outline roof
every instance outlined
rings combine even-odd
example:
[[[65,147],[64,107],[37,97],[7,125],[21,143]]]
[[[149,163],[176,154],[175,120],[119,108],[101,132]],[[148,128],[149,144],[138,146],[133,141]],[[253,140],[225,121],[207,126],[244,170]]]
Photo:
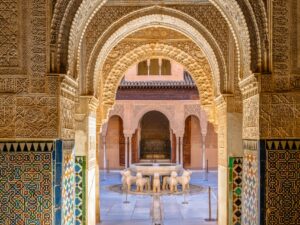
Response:
[[[166,89],[166,88],[170,89],[177,88],[189,89],[193,89],[197,88],[191,76],[188,72],[184,71],[184,80],[182,81],[175,81],[169,80],[171,81],[163,80],[165,81],[160,80],[154,81],[127,81],[123,78],[119,86],[119,89],[130,89],[132,88],[137,89],[135,88],[141,89],[139,88],[148,89]]]

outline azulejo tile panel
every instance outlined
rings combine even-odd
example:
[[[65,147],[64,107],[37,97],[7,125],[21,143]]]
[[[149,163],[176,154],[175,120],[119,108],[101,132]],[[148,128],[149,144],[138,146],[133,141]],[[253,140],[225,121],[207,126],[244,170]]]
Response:
[[[300,225],[300,215],[299,211],[300,207],[300,176],[299,178],[300,170],[300,140],[265,140],[266,160],[266,168],[265,175],[266,179],[265,192],[266,200],[265,207],[266,205],[265,224],[272,225],[284,224],[295,225]]]
[[[0,143],[0,199],[1,203],[0,216],[0,224],[52,224],[53,215],[52,212],[53,205],[52,196],[53,187],[52,178],[53,174],[52,163],[52,156],[54,148],[54,142],[10,142]]]
[[[64,167],[63,184],[62,196],[63,200],[63,224],[66,225],[74,225],[75,223],[75,164],[75,159],[74,152],[70,151],[64,151],[63,156],[64,154],[63,169]]]
[[[242,207],[242,176],[243,158],[241,157],[230,157],[229,160],[229,168],[230,172],[229,177],[230,188],[229,189],[231,193],[228,194],[231,198],[231,203],[230,207],[232,210],[229,224],[236,225],[240,225],[241,223]]]
[[[242,197],[242,225],[258,225],[258,214],[259,216],[258,201],[259,201],[258,196],[259,181],[258,176],[258,140],[244,140],[243,143],[244,148],[243,167],[243,173],[242,178],[243,182]]]
[[[78,225],[85,225],[86,223],[86,219],[85,217],[86,213],[85,209],[85,205],[86,185],[85,187],[86,181],[86,174],[85,176],[86,168],[86,157],[84,156],[76,156],[75,161],[75,181],[76,185],[75,190],[75,224]]]

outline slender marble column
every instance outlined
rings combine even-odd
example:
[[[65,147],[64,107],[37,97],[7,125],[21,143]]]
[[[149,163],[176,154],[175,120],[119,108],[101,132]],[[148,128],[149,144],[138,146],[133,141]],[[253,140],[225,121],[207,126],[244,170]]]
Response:
[[[128,137],[129,141],[129,167],[132,163],[132,136],[130,136]]]
[[[179,137],[176,137],[176,162],[178,165],[179,161]]]
[[[105,171],[107,168],[107,158],[106,143],[106,137],[104,136],[102,136],[103,148],[103,167]]]
[[[184,162],[183,157],[183,137],[178,138],[180,139],[180,162],[183,166],[183,160]]]
[[[129,137],[125,136],[125,168],[128,168],[128,138]]]
[[[207,169],[206,168],[206,144],[205,142],[206,138],[206,134],[202,134],[202,160],[203,170]]]

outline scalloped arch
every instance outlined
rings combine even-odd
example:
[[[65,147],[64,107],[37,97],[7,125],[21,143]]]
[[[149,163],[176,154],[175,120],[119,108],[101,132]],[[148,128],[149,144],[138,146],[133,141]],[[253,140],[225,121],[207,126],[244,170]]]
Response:
[[[199,90],[200,94],[200,100],[202,105],[213,105],[214,101],[213,84],[211,71],[207,60],[204,56],[201,58],[196,58],[192,55],[184,51],[168,44],[154,43],[143,45],[129,52],[119,59],[117,63],[113,67],[107,77],[104,84],[103,89],[99,90],[102,101],[104,105],[108,106],[108,112],[110,107],[111,108],[115,101],[115,97],[117,90],[119,84],[122,77],[130,66],[140,61],[149,57],[163,57],[172,59],[177,62],[183,65],[192,76]]]
[[[110,52],[118,43],[128,35],[138,30],[153,26],[159,26],[164,27],[175,30],[182,33],[192,39],[192,40],[204,53],[208,60],[214,79],[217,88],[217,92],[220,93],[220,71],[217,59],[215,54],[213,50],[206,40],[197,30],[187,23],[177,18],[169,16],[163,15],[155,14],[153,15],[145,16],[131,21],[126,24],[120,28],[115,32],[110,37],[105,43],[97,57],[94,73],[94,90],[99,82],[101,71],[104,63]],[[227,74],[222,74],[225,76]]]
[[[235,0],[222,1],[220,0],[208,0],[213,3],[222,14],[228,23],[229,26],[233,33],[234,37],[237,42],[236,45],[238,50],[238,54],[242,59],[242,65],[244,68],[242,71],[247,74],[251,73],[250,66],[251,59],[250,38],[249,32],[242,9]],[[77,58],[78,54],[76,50],[81,43],[87,27],[89,23],[92,19],[95,14],[101,7],[106,1],[104,0],[96,0],[94,1],[84,0],[81,4],[78,10],[72,23],[70,34],[69,44],[68,51],[68,56],[69,68],[68,73],[74,73],[74,65],[75,61],[71,59],[73,57]],[[239,64],[241,61],[239,59]]]

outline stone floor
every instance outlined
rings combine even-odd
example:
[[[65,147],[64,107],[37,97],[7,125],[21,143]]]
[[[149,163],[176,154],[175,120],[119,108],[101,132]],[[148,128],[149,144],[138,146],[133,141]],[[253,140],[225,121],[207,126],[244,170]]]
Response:
[[[112,171],[108,173],[101,173],[101,221],[100,225],[150,225],[152,221],[150,214],[150,210],[152,202],[152,197],[145,195],[128,195],[128,204],[123,203],[126,199],[126,195],[115,192],[109,190],[109,186],[121,183],[121,177],[119,171]],[[216,225],[218,222],[205,222],[204,218],[208,218],[208,194],[206,190],[197,194],[188,195],[184,198],[188,201],[188,204],[182,204],[184,197],[183,195],[166,195],[161,197],[161,201],[163,205],[164,217],[163,225]],[[199,171],[193,171],[191,182],[192,184],[201,185],[205,187],[211,186],[213,192],[211,200],[212,200],[212,218],[216,218],[217,194],[217,171],[210,171],[208,175],[208,181],[203,180],[203,172]]]

